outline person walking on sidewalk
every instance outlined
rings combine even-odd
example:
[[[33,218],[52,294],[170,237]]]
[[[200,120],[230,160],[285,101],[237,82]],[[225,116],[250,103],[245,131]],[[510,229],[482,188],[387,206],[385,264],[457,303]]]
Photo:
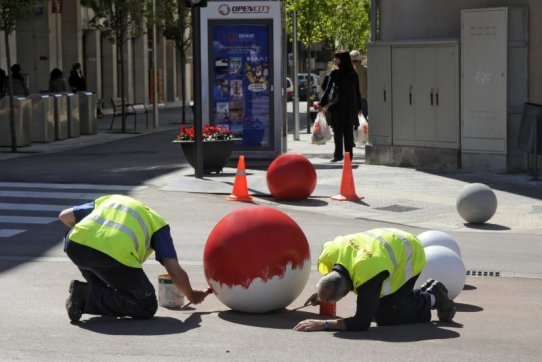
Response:
[[[357,75],[353,67],[349,53],[345,51],[339,51],[334,54],[334,63],[337,68],[331,71],[329,80],[324,93],[320,101],[320,105],[324,108],[328,115],[327,120],[333,130],[335,147],[334,156],[331,162],[337,162],[343,160],[343,137],[344,139],[344,152],[349,152],[352,158],[353,156],[354,138],[353,131],[359,127],[359,122],[358,115],[361,114],[362,106]],[[338,98],[337,103],[326,107],[330,101],[332,90],[338,91]]]
[[[194,290],[184,269],[180,266],[170,233],[170,227],[160,215],[143,203],[127,196],[117,195],[109,195],[98,198],[93,202],[60,211],[59,218],[64,224],[72,228],[65,238],[65,251],[74,264],[78,267],[86,281],[71,280],[69,290],[70,294],[66,302],[67,313],[72,322],[78,321],[83,313],[87,314],[111,316],[127,316],[135,318],[152,318],[157,310],[157,300],[154,288],[141,267],[143,263],[155,250],[157,260],[163,265],[180,291],[194,304],[202,302],[207,294],[202,290]]]
[[[367,85],[368,82],[367,77],[367,68],[362,62],[362,56],[358,50],[354,50],[350,52],[350,56],[355,70],[357,74],[362,104],[362,112],[363,116],[367,119],[368,115],[368,109],[367,96],[368,98]]]
[[[299,323],[293,329],[297,331],[338,330],[367,330],[373,320],[380,326],[426,322],[431,321],[431,309],[437,309],[438,318],[442,321],[451,321],[456,313],[455,304],[448,296],[446,287],[440,282],[432,279],[423,284],[419,290],[414,290],[414,286],[426,262],[423,246],[414,235],[398,229],[373,229],[365,232],[338,237],[324,244],[318,263],[318,271],[324,275],[317,284],[317,292],[310,297],[305,304],[333,303],[338,301],[352,290],[357,294],[357,308],[354,316],[346,319],[330,320],[307,319]]]

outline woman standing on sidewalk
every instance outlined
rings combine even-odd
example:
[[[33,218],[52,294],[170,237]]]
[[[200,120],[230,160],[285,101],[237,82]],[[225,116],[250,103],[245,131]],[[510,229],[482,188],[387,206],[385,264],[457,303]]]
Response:
[[[344,139],[344,152],[349,152],[352,158],[353,154],[352,152],[354,145],[353,130],[359,128],[359,121],[358,116],[361,112],[362,108],[362,102],[359,87],[359,83],[357,75],[353,67],[349,53],[345,51],[339,51],[334,54],[334,63],[337,68],[330,73],[330,78],[320,103],[327,113],[327,119],[334,132],[334,141],[335,145],[334,156],[331,162],[337,162],[343,160],[343,137]],[[330,101],[331,93],[334,87],[338,93],[338,100],[335,104],[327,106]]]

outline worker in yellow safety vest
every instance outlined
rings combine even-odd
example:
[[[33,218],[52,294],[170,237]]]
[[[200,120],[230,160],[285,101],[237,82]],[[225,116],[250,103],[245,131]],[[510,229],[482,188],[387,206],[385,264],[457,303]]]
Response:
[[[80,270],[86,282],[72,280],[69,289],[70,294],[66,302],[68,316],[72,322],[78,321],[83,313],[96,315],[117,316],[127,316],[135,318],[152,318],[157,310],[157,300],[154,288],[142,269],[142,264],[154,251],[157,259],[166,269],[175,285],[191,303],[197,304],[205,299],[206,291],[192,289],[188,275],[178,262],[169,226],[160,215],[143,203],[130,197],[119,195],[111,195],[101,197],[92,202],[63,210],[58,217],[64,224],[72,228],[64,239],[64,249],[68,256]]]
[[[453,319],[456,309],[454,303],[448,296],[447,289],[441,282],[431,279],[424,283],[420,289],[414,289],[414,285],[426,262],[423,246],[414,235],[395,228],[381,228],[355,234],[340,236],[331,241],[324,243],[318,262],[318,271],[324,275],[317,284],[317,292],[310,297],[305,304],[335,303],[352,291],[357,294],[357,306],[355,315],[349,318],[332,320],[307,319],[297,324],[293,329],[299,331],[336,330],[367,330],[373,320],[379,325],[389,325],[426,322],[431,320],[431,309],[437,309],[437,315],[441,321],[449,321]]]

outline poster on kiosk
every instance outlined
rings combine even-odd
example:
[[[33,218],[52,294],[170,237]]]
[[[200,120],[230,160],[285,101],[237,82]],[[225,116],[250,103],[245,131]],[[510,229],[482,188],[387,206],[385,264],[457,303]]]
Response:
[[[234,157],[242,154],[247,159],[273,159],[281,153],[282,98],[281,93],[282,55],[281,2],[260,2],[244,1],[242,2],[208,2],[207,7],[201,9],[202,106],[203,124],[210,124],[229,128],[233,134],[241,139],[235,146]]]

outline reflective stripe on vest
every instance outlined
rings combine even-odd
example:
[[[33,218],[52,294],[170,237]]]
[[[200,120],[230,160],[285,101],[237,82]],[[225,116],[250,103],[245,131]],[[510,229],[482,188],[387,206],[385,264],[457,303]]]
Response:
[[[412,256],[412,249],[410,243],[408,239],[400,230],[396,229],[383,228],[382,231],[389,233],[398,237],[402,242],[407,256],[407,260],[405,265],[404,274],[405,281],[407,281],[413,277]],[[396,270],[398,266],[397,259],[393,250],[389,242],[380,235],[377,234],[373,230],[362,233],[378,240],[386,249],[389,255],[393,265]],[[390,275],[384,282],[382,287],[385,295],[391,294],[392,290],[392,275]]]
[[[397,229],[382,229],[385,231],[393,234],[400,238],[402,240],[405,251],[407,255],[407,261],[405,267],[404,274],[405,272],[405,280],[407,281],[413,277],[413,267],[412,262],[413,264],[412,253],[412,248],[408,239],[403,233],[402,235],[402,231]]]
[[[381,245],[385,247],[388,253],[393,265],[394,269],[397,269],[398,265],[398,263],[394,252],[390,244],[381,236],[375,233],[368,231],[370,232],[364,232],[363,234],[367,235],[376,239],[381,243]],[[384,294],[386,295],[391,294],[391,273],[390,276],[384,281],[383,286]]]
[[[150,245],[150,240],[149,231],[144,221],[141,216],[134,210],[124,205],[116,203],[104,203],[103,206],[106,207],[119,210],[127,213],[134,217],[140,226],[145,236],[145,246],[147,250]],[[134,242],[136,247],[136,250],[139,251],[139,246],[137,242],[137,239],[132,232]]]
[[[88,219],[93,221],[104,226],[116,229],[123,232],[124,233],[131,239],[135,248],[138,253],[139,251],[139,243],[138,243],[136,235],[129,228],[124,225],[111,221],[106,220],[100,217],[92,215],[88,215]]]
[[[144,204],[127,196],[117,195],[99,197],[94,203],[95,208],[91,213],[76,224],[70,233],[70,240],[102,252],[110,256],[128,267],[141,268],[142,264],[153,251],[151,244],[151,239],[155,232],[167,225],[164,219],[153,210],[149,208]]]

